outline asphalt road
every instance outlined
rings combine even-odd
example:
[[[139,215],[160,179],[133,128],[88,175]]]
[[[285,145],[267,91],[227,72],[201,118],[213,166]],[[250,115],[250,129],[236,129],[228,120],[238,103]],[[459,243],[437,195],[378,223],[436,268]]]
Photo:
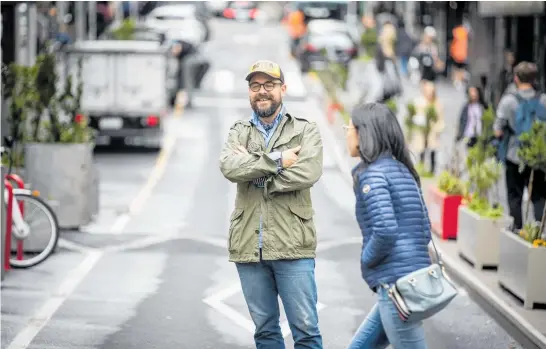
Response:
[[[142,348],[235,349],[252,348],[252,325],[239,287],[235,266],[227,261],[228,218],[234,204],[235,186],[224,179],[218,169],[218,156],[230,125],[236,120],[250,116],[244,76],[254,59],[267,58],[278,62],[285,71],[289,93],[285,102],[291,112],[311,118],[324,117],[317,100],[308,96],[295,63],[288,58],[288,45],[284,32],[278,26],[260,27],[254,24],[214,21],[213,38],[206,50],[212,59],[212,68],[196,101],[196,108],[169,120],[168,138],[175,140],[159,158],[149,153],[108,153],[96,155],[101,177],[101,212],[96,222],[82,232],[64,234],[60,250],[45,263],[30,270],[15,271],[7,276],[2,288],[2,348],[13,349],[117,349]],[[326,349],[343,349],[374,302],[374,296],[361,279],[359,270],[360,234],[353,216],[353,191],[334,164],[334,156],[325,140],[324,176],[313,189],[319,244],[316,272],[321,308],[320,321]],[[507,334],[460,289],[461,293],[445,311],[425,323],[430,348],[454,349],[519,348]],[[287,347],[293,347],[290,336],[287,332]]]

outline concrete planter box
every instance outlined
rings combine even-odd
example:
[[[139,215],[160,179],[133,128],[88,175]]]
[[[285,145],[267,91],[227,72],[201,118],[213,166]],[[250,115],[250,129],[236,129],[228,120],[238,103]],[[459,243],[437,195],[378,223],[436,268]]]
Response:
[[[512,223],[512,217],[503,217],[496,219],[485,218],[468,209],[466,206],[459,206],[457,245],[461,256],[473,264],[475,268],[480,269],[487,267],[498,267],[499,263],[499,244],[501,231],[509,228]]]
[[[462,199],[462,195],[449,195],[439,190],[436,184],[429,186],[428,195],[428,207],[432,230],[432,231],[442,239],[457,239],[458,223],[458,214]]]
[[[544,276],[544,269],[546,265],[546,248],[542,247],[533,247],[532,244],[515,234],[506,230],[502,230],[500,237],[500,261],[498,269],[499,284],[503,287],[522,300],[525,308],[532,309],[535,304],[546,304],[546,279]]]
[[[91,222],[91,218],[97,209],[98,179],[93,164],[93,144],[28,143],[25,150],[25,163],[26,181],[31,183],[33,189],[39,190],[42,198],[55,203],[53,207],[58,219],[61,228],[76,229]]]

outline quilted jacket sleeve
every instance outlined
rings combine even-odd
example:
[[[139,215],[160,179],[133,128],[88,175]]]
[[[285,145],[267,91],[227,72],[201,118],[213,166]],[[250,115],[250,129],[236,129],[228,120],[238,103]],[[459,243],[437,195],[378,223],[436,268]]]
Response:
[[[378,172],[374,172],[364,175],[360,182],[360,191],[359,195],[362,195],[362,202],[365,207],[368,222],[367,226],[372,230],[367,232],[370,238],[364,247],[362,258],[362,263],[367,267],[372,268],[382,261],[390,252],[394,244],[397,237],[398,226],[394,210],[387,180],[383,174]]]

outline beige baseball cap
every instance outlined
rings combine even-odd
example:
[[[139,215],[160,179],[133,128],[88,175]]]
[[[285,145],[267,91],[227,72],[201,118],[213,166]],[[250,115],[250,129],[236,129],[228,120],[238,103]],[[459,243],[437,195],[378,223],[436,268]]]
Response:
[[[262,73],[267,75],[275,79],[279,79],[284,84],[284,75],[279,65],[271,61],[265,60],[259,60],[252,65],[246,77],[246,80],[249,81],[254,75],[258,73]]]

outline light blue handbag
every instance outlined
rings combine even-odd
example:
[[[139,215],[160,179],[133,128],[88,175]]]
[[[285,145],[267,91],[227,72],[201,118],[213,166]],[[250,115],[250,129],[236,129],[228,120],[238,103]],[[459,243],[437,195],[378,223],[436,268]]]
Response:
[[[437,263],[433,263],[428,267],[420,269],[405,276],[398,279],[388,290],[389,296],[397,308],[400,318],[404,321],[420,321],[433,315],[443,309],[457,296],[458,292],[456,288],[445,274],[445,270],[439,254],[431,237],[432,244],[437,258]],[[420,189],[416,182],[415,185],[419,194],[423,212],[426,212],[423,198]],[[423,232],[426,236],[427,234],[423,226]],[[430,218],[425,216],[427,222]]]

